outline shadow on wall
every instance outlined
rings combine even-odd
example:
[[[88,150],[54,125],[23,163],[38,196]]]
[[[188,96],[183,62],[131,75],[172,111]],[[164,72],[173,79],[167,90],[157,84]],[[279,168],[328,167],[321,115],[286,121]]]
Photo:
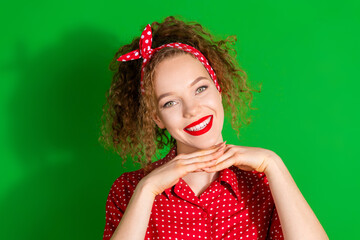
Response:
[[[118,40],[115,36],[87,27],[83,27],[64,34],[57,43],[40,51],[33,57],[26,56],[27,48],[25,41],[17,47],[16,55],[19,61],[10,65],[19,75],[19,82],[7,110],[7,117],[11,125],[8,126],[8,146],[15,156],[13,164],[18,166],[21,178],[7,184],[7,190],[3,196],[0,211],[2,216],[6,216],[2,224],[3,229],[1,234],[4,239],[39,239],[76,239],[101,239],[105,222],[105,205],[108,192],[114,180],[125,170],[121,168],[120,159],[115,157],[113,153],[109,155],[97,141],[100,129],[100,118],[105,100],[106,89],[110,86],[111,76],[108,66],[118,47]]]

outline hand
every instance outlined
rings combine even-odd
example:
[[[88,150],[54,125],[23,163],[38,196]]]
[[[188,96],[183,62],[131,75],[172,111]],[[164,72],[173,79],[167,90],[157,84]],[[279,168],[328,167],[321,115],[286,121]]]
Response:
[[[246,171],[250,171],[254,170],[258,172],[265,172],[266,169],[275,153],[273,151],[266,149],[255,147],[239,146],[227,144],[225,149],[223,155],[218,158],[214,166],[208,167],[203,168],[204,171],[209,172],[215,172],[229,167],[233,165],[241,169]]]
[[[174,158],[168,162],[156,168],[147,175],[141,180],[143,184],[147,185],[147,186],[153,194],[157,195],[161,193],[166,189],[176,184],[179,180],[181,178],[191,172],[203,172],[202,168],[206,167],[210,167],[214,165],[217,158],[221,156],[223,153],[226,145],[223,142],[210,148],[201,150],[188,154],[179,154]]]

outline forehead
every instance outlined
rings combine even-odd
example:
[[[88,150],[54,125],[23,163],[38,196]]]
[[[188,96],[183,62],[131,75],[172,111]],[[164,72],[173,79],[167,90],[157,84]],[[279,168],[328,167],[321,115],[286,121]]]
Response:
[[[209,80],[211,79],[206,69],[198,59],[188,54],[178,54],[178,55],[165,59],[159,63],[155,68],[154,82],[155,92],[157,96],[165,92],[174,91],[180,91],[188,86],[197,78],[201,76],[205,77]]]

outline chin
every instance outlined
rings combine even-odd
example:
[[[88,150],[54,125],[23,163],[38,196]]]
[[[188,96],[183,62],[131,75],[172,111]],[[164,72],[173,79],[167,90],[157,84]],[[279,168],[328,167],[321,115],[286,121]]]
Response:
[[[208,139],[208,141],[200,141],[194,144],[193,147],[200,149],[207,149],[212,147],[217,144],[218,144],[218,138],[211,138],[213,139]]]
[[[197,136],[193,136],[181,130],[180,133],[176,134],[178,136],[174,137],[176,141],[182,145],[186,145],[188,147],[186,148],[202,149],[206,149],[210,148],[219,143],[222,142],[222,133],[221,135],[222,126],[219,130],[219,124],[214,124],[210,130],[206,133],[202,135]]]

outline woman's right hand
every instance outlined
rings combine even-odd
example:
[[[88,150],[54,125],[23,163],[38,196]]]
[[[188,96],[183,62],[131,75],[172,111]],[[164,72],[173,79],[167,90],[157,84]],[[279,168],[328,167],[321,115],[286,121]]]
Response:
[[[217,158],[221,156],[225,148],[225,141],[212,147],[208,149],[202,150],[197,151],[189,154],[179,154],[174,158],[168,162],[156,168],[147,175],[141,180],[150,190],[155,196],[161,193],[166,189],[176,184],[179,180],[179,179],[192,172],[196,172],[205,171],[201,168],[212,167],[216,162]]]

